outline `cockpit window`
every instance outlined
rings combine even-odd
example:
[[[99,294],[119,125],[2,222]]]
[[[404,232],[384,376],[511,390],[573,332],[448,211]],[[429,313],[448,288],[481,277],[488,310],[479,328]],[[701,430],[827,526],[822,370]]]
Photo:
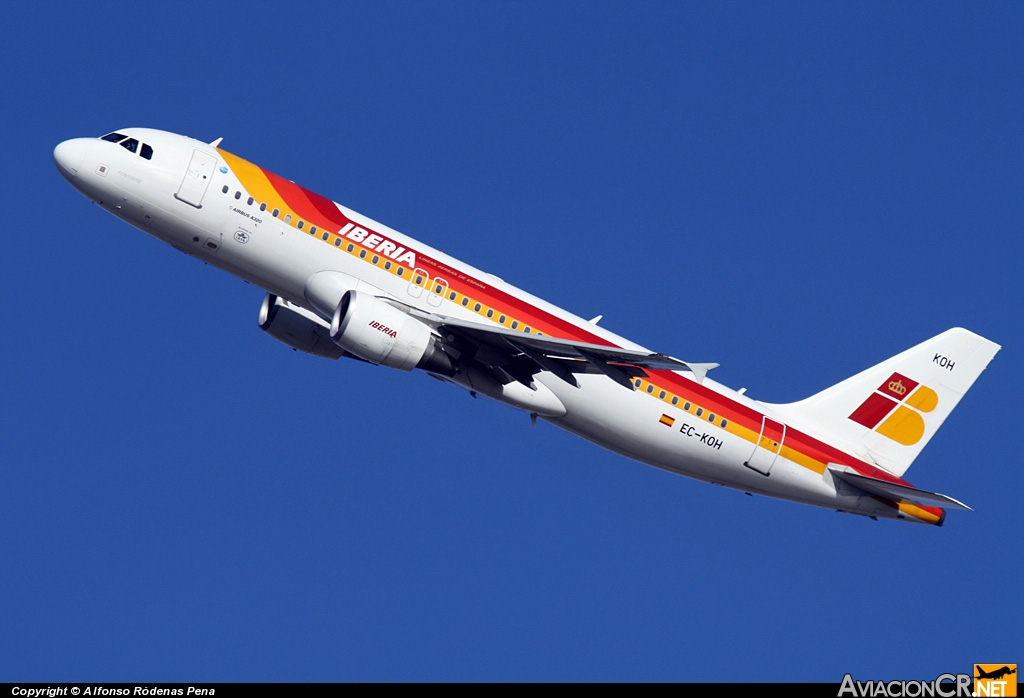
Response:
[[[115,132],[103,136],[101,140],[118,143],[130,152],[138,154],[145,159],[151,160],[154,152],[152,147],[144,143],[141,144],[141,149],[139,148],[140,144],[138,140],[134,138],[128,138],[126,135]]]

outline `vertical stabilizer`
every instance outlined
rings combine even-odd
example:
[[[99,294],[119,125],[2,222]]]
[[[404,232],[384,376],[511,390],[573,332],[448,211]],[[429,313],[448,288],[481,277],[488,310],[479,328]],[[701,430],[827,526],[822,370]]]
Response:
[[[965,329],[953,328],[802,401],[774,406],[779,414],[817,432],[829,442],[841,441],[848,444],[854,454],[878,465],[896,476],[902,476],[967,391],[999,350],[1000,346]]]

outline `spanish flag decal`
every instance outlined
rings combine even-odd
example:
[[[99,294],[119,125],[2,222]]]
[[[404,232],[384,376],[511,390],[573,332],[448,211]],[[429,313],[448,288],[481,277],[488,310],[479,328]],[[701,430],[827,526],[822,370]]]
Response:
[[[659,421],[662,424],[669,427],[672,427],[674,423],[674,418],[663,413]]]

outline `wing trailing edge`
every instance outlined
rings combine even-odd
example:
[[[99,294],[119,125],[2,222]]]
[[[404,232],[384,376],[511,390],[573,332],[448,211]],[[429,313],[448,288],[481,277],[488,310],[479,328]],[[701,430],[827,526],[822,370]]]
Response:
[[[583,361],[625,387],[635,390],[631,377],[636,372],[623,369],[629,367],[656,370],[689,371],[697,383],[703,382],[707,372],[720,364],[687,362],[663,354],[588,343],[520,332],[423,312],[413,308],[406,311],[429,324],[443,337],[451,330],[482,347],[501,352],[515,351],[527,357],[541,369],[548,370],[566,382],[578,387],[578,383],[565,365],[565,359]]]

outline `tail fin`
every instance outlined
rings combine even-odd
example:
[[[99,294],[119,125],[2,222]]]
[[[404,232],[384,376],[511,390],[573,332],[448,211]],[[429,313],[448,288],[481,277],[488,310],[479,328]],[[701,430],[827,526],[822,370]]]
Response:
[[[875,463],[898,477],[903,475],[917,456],[1001,347],[993,342],[962,328],[953,328],[802,401],[774,407],[781,416],[827,437],[829,441],[840,439],[848,444],[853,454]]]

